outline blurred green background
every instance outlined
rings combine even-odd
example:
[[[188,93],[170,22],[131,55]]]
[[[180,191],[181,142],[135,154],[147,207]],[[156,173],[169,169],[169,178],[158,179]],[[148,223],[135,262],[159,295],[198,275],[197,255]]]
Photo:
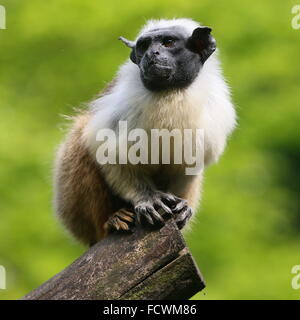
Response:
[[[202,299],[300,299],[300,291],[291,288],[291,267],[300,263],[300,120],[299,97],[300,75],[300,31],[291,28],[291,8],[298,2],[277,0],[226,1],[196,0],[135,1],[23,0],[0,0],[7,10],[7,29],[0,31],[0,265],[5,266],[7,273],[7,290],[0,290],[0,299],[18,299],[64,268],[86,250],[66,234],[53,215],[52,202],[52,165],[56,147],[64,135],[65,120],[60,116],[73,114],[73,107],[90,100],[111,80],[120,64],[128,57],[129,51],[117,39],[119,34],[132,39],[147,19],[165,17],[190,17],[212,27],[219,46],[225,74],[231,87],[239,116],[239,126],[231,138],[225,154],[217,165],[207,168],[202,204],[191,232],[186,235],[186,239],[207,283],[207,288],[193,298]]]

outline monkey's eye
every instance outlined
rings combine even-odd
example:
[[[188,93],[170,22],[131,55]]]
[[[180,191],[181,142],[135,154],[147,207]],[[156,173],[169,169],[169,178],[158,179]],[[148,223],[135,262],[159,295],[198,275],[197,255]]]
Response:
[[[162,43],[164,46],[170,48],[168,47],[173,47],[175,44],[175,40],[172,38],[165,38]]]
[[[142,39],[144,40],[139,40],[137,44],[137,49],[141,51],[145,51],[147,50],[149,46],[151,41],[149,40],[151,39]]]

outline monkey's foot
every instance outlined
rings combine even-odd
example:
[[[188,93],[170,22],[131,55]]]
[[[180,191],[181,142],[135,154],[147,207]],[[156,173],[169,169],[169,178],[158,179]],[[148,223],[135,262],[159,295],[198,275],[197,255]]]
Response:
[[[167,215],[169,216],[173,216],[172,208],[176,207],[178,203],[182,201],[181,199],[172,195],[172,194],[160,192],[156,192],[147,198],[142,200],[138,202],[134,209],[136,216],[136,224],[141,224],[144,222],[151,225],[156,226],[162,226],[165,222],[163,216]]]
[[[179,229],[182,229],[186,224],[193,214],[193,209],[188,206],[186,200],[182,200],[182,201],[177,204],[177,205],[173,210],[175,221]]]
[[[109,233],[115,230],[120,231],[131,231],[131,227],[133,226],[134,217],[134,213],[129,211],[125,209],[120,209],[120,210],[114,213],[107,221],[104,226],[105,233]]]

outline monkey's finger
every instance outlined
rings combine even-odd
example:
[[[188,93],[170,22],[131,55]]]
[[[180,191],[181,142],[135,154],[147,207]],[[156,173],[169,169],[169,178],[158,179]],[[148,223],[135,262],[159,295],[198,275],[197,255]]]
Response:
[[[134,213],[123,208],[124,209],[120,209],[118,212],[128,215],[132,217],[134,216]]]
[[[147,208],[146,211],[143,215],[150,224],[153,225],[154,224],[153,219],[152,219],[150,214],[147,212]]]
[[[137,220],[138,224],[142,224],[142,217],[146,218],[147,221],[151,224],[153,224],[153,221],[149,214],[147,212],[147,208],[144,206],[139,206],[135,208],[137,215]]]
[[[183,221],[187,216],[189,213],[190,209],[188,206],[184,208],[183,209],[180,213],[181,214],[177,215],[176,219],[174,220],[177,222]]]
[[[152,207],[148,207],[148,209],[147,209],[150,214],[151,214],[154,219],[162,224],[164,224],[164,220],[160,214]]]
[[[124,209],[123,209],[121,210],[120,210],[117,214],[119,218],[126,222],[133,222],[133,218],[134,214],[133,213],[128,211]]]
[[[158,208],[162,208],[165,212],[171,216],[172,214],[172,210],[167,206],[160,200],[156,200],[155,203],[155,204],[157,207]]]
[[[140,204],[138,206],[137,204],[134,208],[134,210],[137,216],[139,216],[140,219],[141,217],[141,216],[143,213],[144,209],[144,205]]]
[[[136,212],[136,217],[135,222],[136,220],[136,225],[141,225],[141,216],[139,212]]]
[[[182,210],[187,208],[187,201],[185,200],[183,200],[177,204],[173,209],[173,212],[176,213],[182,211]]]
[[[175,202],[176,202],[176,200],[175,196],[169,193],[164,193],[166,194],[163,194],[161,198],[163,202],[166,202],[167,204],[171,204]]]
[[[179,229],[181,229],[185,226],[187,222],[191,217],[193,213],[193,211],[189,206],[185,211],[180,214],[175,221]]]
[[[175,200],[176,205],[177,204],[183,201],[187,201],[186,200],[176,196],[174,196]]]
[[[134,219],[130,217],[125,215],[126,216],[122,216],[121,218],[124,222],[131,223],[132,223]]]
[[[162,201],[166,203],[171,209],[174,213],[174,208],[179,204],[182,202],[185,202],[185,200],[176,196],[171,194],[167,194],[167,196],[164,200],[162,197]]]
[[[116,229],[118,231],[120,228],[119,223],[119,219],[116,217],[112,218],[111,218],[108,223],[108,225],[110,228],[111,229]]]
[[[120,220],[119,219],[119,223],[117,224],[119,224],[119,228],[123,230],[129,230],[128,224]]]
[[[193,212],[192,208],[189,207],[186,217],[188,219],[190,219],[193,214]]]

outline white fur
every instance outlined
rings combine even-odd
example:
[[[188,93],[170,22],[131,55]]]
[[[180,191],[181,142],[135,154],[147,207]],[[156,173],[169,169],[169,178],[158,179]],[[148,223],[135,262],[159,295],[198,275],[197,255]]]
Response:
[[[96,136],[98,130],[104,128],[112,128],[116,120],[128,120],[128,131],[132,128],[165,128],[169,129],[176,128],[184,128],[188,129],[199,128],[204,129],[205,139],[205,164],[217,161],[224,149],[227,137],[234,128],[236,120],[235,112],[230,97],[229,90],[222,76],[216,52],[208,58],[196,79],[186,90],[176,90],[172,93],[167,94],[152,92],[145,88],[140,78],[138,66],[128,60],[120,69],[117,76],[117,81],[111,92],[92,102],[91,106],[95,113],[85,130],[84,136],[85,142],[91,151],[95,151],[97,147]],[[151,29],[164,28],[172,26],[180,26],[186,30],[187,35],[191,35],[193,30],[201,25],[190,19],[174,19],[172,20],[151,20],[144,26],[139,35],[151,30]],[[159,117],[153,117],[153,113],[159,113]],[[150,120],[155,118],[155,124]]]

